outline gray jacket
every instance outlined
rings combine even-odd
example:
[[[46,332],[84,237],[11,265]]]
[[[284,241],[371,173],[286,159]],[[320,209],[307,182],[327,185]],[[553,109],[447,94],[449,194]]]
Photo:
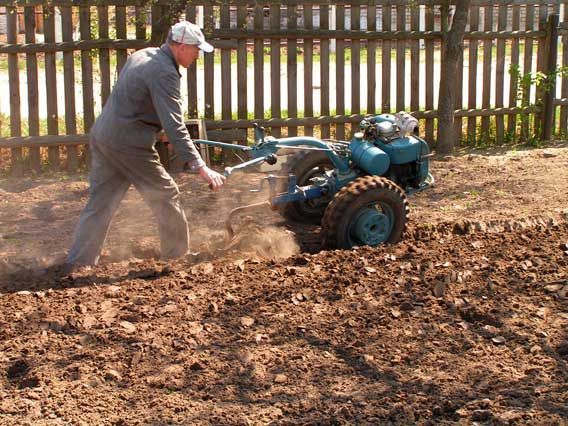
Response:
[[[192,168],[201,167],[204,163],[198,151],[192,142],[183,120],[180,92],[180,75],[177,64],[168,45],[164,44],[159,48],[148,48],[137,51],[130,56],[122,70],[111,94],[91,130],[91,143],[103,144],[115,150],[126,152],[131,149],[152,149],[156,139],[156,132],[163,128],[181,160]]]

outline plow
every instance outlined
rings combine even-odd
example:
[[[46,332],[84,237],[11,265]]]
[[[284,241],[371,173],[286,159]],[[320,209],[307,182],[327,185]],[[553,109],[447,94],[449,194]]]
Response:
[[[264,163],[272,165],[278,161],[278,154],[292,150],[297,151],[288,157],[283,169],[287,174],[277,175],[270,174],[261,180],[260,187],[251,191],[259,192],[268,189],[268,200],[235,208],[230,213],[225,223],[229,239],[235,234],[235,220],[238,215],[258,209],[270,208],[276,210],[286,218],[294,221],[321,224],[324,245],[329,248],[347,249],[356,246],[375,246],[385,243],[396,243],[402,238],[407,226],[409,210],[408,196],[431,187],[435,182],[428,168],[431,155],[428,143],[417,135],[418,121],[404,111],[396,114],[384,114],[367,117],[360,122],[359,128],[350,141],[324,140],[305,136],[281,138],[266,136],[263,127],[255,126],[255,136],[253,145],[238,145],[199,139],[195,143],[239,151],[247,156],[247,160],[237,165],[225,168],[224,175],[229,178],[236,173]]]

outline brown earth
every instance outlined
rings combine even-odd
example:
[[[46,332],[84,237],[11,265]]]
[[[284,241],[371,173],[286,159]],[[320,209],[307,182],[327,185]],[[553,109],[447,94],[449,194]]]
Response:
[[[433,162],[436,187],[411,197],[411,225],[406,239],[397,245],[344,251],[320,251],[319,227],[284,223],[274,212],[258,212],[241,222],[242,229],[229,247],[224,246],[223,224],[231,207],[263,199],[246,191],[258,183],[260,175],[236,176],[223,192],[212,193],[192,176],[177,177],[192,228],[192,255],[169,264],[152,258],[159,253],[159,241],[150,212],[133,190],[127,195],[112,225],[101,265],[62,277],[56,264],[63,258],[87,195],[86,178],[57,176],[0,180],[0,424],[412,424],[566,424],[568,410],[568,147],[560,145],[542,150],[467,153]]]

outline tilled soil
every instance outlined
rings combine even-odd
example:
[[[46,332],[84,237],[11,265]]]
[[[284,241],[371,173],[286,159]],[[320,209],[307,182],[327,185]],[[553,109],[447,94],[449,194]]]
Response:
[[[169,263],[150,258],[157,253],[157,239],[151,218],[135,194],[130,194],[113,225],[102,265],[63,276],[57,266],[43,268],[37,254],[49,251],[46,262],[65,250],[85,196],[85,181],[41,182],[16,192],[17,182],[3,182],[5,204],[15,216],[2,212],[3,251],[4,273],[0,279],[0,424],[10,424],[470,424],[565,424],[568,414],[568,206],[567,148],[498,155],[453,157],[433,164],[438,186],[410,199],[413,211],[406,239],[397,245],[341,251],[321,251],[318,227],[283,224],[274,213],[256,213],[246,220],[232,247],[222,246],[222,225],[233,202],[256,201],[239,184],[220,194],[210,194],[189,179],[179,184],[188,206],[198,204],[202,209],[189,209],[195,253]],[[262,232],[259,222],[281,226]],[[48,195],[39,191],[44,184],[51,188]],[[137,226],[126,226],[135,217]]]

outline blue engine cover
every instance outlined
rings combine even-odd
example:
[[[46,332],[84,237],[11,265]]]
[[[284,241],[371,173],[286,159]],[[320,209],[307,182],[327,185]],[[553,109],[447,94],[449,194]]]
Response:
[[[399,138],[391,141],[390,143],[386,144],[378,140],[374,143],[389,155],[391,163],[398,165],[407,163],[417,161],[419,165],[420,181],[423,181],[428,176],[429,170],[429,161],[426,157],[430,152],[429,146],[425,141],[418,137],[412,136],[403,138]]]
[[[386,121],[393,123],[397,122],[396,121],[396,117],[394,115],[390,114],[381,114],[373,117],[372,118],[374,121],[378,123]]]
[[[386,144],[376,140],[375,144],[388,154],[392,163],[398,165],[416,161],[423,155],[428,153],[428,149],[426,146],[426,153],[421,140],[410,135],[409,137],[399,138],[393,140]]]
[[[353,161],[361,168],[369,174],[381,176],[386,173],[390,166],[390,160],[388,155],[383,150],[371,143],[356,137],[351,140],[350,147]]]

